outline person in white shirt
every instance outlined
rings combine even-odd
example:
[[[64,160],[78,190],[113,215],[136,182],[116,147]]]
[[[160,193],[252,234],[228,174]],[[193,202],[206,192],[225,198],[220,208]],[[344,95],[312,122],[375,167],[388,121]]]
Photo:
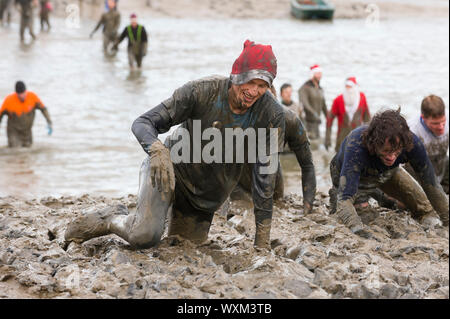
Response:
[[[449,148],[449,128],[443,99],[435,95],[431,95],[424,98],[421,105],[421,116],[409,123],[412,132],[418,136],[422,141],[433,166],[437,179],[440,183],[447,194],[449,193],[449,158],[448,154]]]

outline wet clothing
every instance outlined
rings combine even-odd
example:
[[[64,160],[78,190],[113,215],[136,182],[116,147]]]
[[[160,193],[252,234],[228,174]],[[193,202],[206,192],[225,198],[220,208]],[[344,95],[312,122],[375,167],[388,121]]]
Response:
[[[134,121],[131,129],[146,153],[150,153],[141,166],[139,181],[139,191],[136,214],[127,214],[122,207],[108,208],[106,217],[102,211],[82,216],[71,223],[66,230],[65,239],[81,242],[97,236],[113,233],[123,238],[134,247],[149,247],[157,244],[164,232],[166,217],[169,217],[169,235],[179,235],[197,242],[206,239],[215,212],[229,195],[238,182],[244,163],[238,163],[233,159],[227,164],[224,144],[225,128],[275,128],[279,143],[276,147],[280,149],[284,142],[285,122],[283,109],[273,96],[268,92],[258,99],[253,106],[241,115],[232,113],[228,101],[228,91],[231,85],[229,78],[215,76],[189,82],[174,92],[172,96]],[[258,155],[254,164],[250,164],[253,171],[253,192],[256,227],[255,243],[270,244],[269,239],[276,171],[275,173],[261,174],[259,168],[265,166]],[[161,160],[173,163],[175,174],[175,187],[167,192],[159,191],[151,181],[151,157],[154,156],[152,144],[159,143],[158,134],[167,132],[173,125],[182,124],[174,131],[188,134],[187,140],[183,138],[167,138],[166,143],[171,152],[180,155],[177,147],[188,145],[187,156],[189,161],[174,161],[175,155],[161,151]],[[222,154],[219,158],[219,162],[205,163],[205,156],[200,156],[205,145],[212,140],[202,140],[200,145],[192,140],[198,141],[206,129],[222,134],[212,139],[222,139]],[[269,149],[270,134],[259,141],[266,146],[266,155],[279,151]],[[245,140],[238,143],[237,137],[233,146],[241,147]],[[244,152],[247,160],[250,153]]]
[[[40,16],[41,30],[43,30],[45,25],[47,25],[47,29],[48,31],[51,27],[49,21],[50,8],[49,5],[50,2],[47,0],[40,0]]]
[[[320,137],[319,129],[319,125],[321,122],[320,117],[321,111],[327,117],[327,108],[323,90],[320,84],[317,88],[312,80],[308,80],[301,86],[298,92],[299,96],[299,100],[302,107],[305,113],[305,121],[306,127],[308,131],[310,139],[316,139]]]
[[[285,115],[285,142],[284,147],[289,146],[290,151],[294,152],[302,172],[302,185],[304,201],[308,203],[312,206],[316,191],[316,180],[314,164],[312,158],[312,154],[309,145],[307,134],[301,121],[297,115],[286,107],[284,107]],[[239,185],[244,191],[251,192],[251,172],[247,165],[240,178]],[[283,198],[284,194],[284,187],[281,166],[280,166],[278,171],[275,189],[274,198],[275,200]]]
[[[6,21],[8,25],[10,25],[12,13],[12,8],[13,0],[0,0],[0,20],[3,25],[5,17],[6,15]]]
[[[35,110],[38,109],[42,112],[49,126],[52,124],[48,111],[36,94],[27,90],[25,99],[23,103],[18,97],[17,93],[13,93],[6,97],[0,110],[0,123],[3,116],[8,115],[8,121],[7,126],[8,146],[11,147],[28,147],[32,145],[32,128],[35,116]]]
[[[102,15],[100,20],[95,28],[91,34],[95,33],[103,25],[103,48],[106,53],[109,46],[115,42],[117,38],[118,29],[120,25],[120,13],[115,10],[110,10]]]
[[[331,133],[333,121],[337,116],[338,122],[338,129],[337,133],[335,150],[338,152],[341,144],[345,137],[354,129],[370,121],[370,114],[364,93],[360,92],[360,100],[358,107],[356,111],[353,115],[351,120],[348,112],[346,112],[344,99],[343,94],[339,95],[333,102],[331,109],[328,115],[327,120],[326,140],[330,141],[331,137]]]
[[[361,126],[350,133],[344,140],[338,152],[334,157],[330,165],[330,170],[335,196],[331,198],[333,190],[330,190],[330,201],[336,201],[330,205],[339,211],[339,205],[344,202],[359,203],[364,201],[360,194],[366,192],[371,192],[379,188],[390,196],[403,202],[408,207],[413,207],[412,212],[415,217],[421,217],[433,209],[438,213],[442,221],[448,223],[448,201],[441,187],[437,182],[432,165],[428,157],[424,146],[418,137],[413,133],[414,148],[410,151],[403,150],[393,165],[389,167],[383,164],[377,155],[371,155],[362,143],[361,135],[368,126]],[[413,182],[411,177],[398,165],[410,162],[416,174],[423,191]],[[420,198],[428,199],[428,205],[420,202]],[[425,196],[420,195],[424,192]]]
[[[35,39],[36,38],[33,31],[33,13],[32,0],[15,0],[15,3],[20,5],[20,37],[22,42],[24,39],[24,34],[26,29],[28,28],[30,34],[33,39]]]
[[[228,90],[231,85],[229,78],[216,76],[190,82],[175,91],[172,97],[140,117],[133,123],[133,132],[146,152],[151,144],[157,139],[157,135],[168,131],[171,126],[179,124],[190,133],[190,145],[196,146],[193,142],[194,134],[193,120],[201,120],[201,132],[208,128],[215,127],[221,130],[224,139],[226,128],[278,128],[278,151],[284,143],[284,111],[274,97],[269,93],[264,94],[246,113],[239,115],[231,112],[228,101]],[[225,163],[224,140],[222,144],[222,163],[205,163],[201,161],[199,152],[209,141],[202,140],[202,146],[199,150],[191,147],[190,152],[191,163],[173,163],[178,187],[195,209],[201,212],[214,212],[220,207],[237,183],[241,174],[243,163]],[[251,164],[254,175],[254,181],[255,187],[253,195],[255,203],[255,215],[271,218],[272,212],[272,198],[276,173],[264,175],[259,174],[259,168],[264,165],[258,159],[257,163]],[[171,141],[170,148],[178,144],[176,139]],[[269,145],[269,133],[265,141]],[[270,151],[267,144],[265,150]]]
[[[286,103],[285,101],[281,100],[281,104],[294,112],[303,122],[305,121],[303,108],[297,103],[291,100],[290,103]]]
[[[449,148],[449,125],[447,120],[445,127],[445,133],[441,136],[435,136],[432,132],[426,125],[421,117],[413,121],[409,122],[410,130],[420,138],[426,149],[429,158],[432,164],[438,181],[443,187],[447,194],[448,193],[449,181],[449,158],[448,154]],[[411,173],[411,167],[407,166],[407,170]]]
[[[128,53],[129,65],[133,66],[135,61],[139,68],[141,66],[143,57],[146,55],[148,40],[146,30],[144,26],[138,24],[135,29],[129,24],[123,31],[116,43],[117,45],[126,38],[128,38]]]

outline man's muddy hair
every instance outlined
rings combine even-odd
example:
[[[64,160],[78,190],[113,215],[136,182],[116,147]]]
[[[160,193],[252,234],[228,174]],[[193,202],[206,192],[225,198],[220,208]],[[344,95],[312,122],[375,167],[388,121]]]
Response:
[[[432,117],[433,118],[441,117],[445,115],[445,105],[443,99],[438,96],[434,95],[430,95],[426,97],[422,100],[421,107],[421,112],[423,116],[423,117],[428,118]]]
[[[367,129],[362,134],[362,143],[369,151],[371,155],[376,154],[376,150],[382,148],[387,138],[391,146],[393,151],[404,148],[406,151],[410,151],[413,147],[413,136],[405,119],[400,113],[400,109],[398,110],[388,110],[377,113],[372,119]]]

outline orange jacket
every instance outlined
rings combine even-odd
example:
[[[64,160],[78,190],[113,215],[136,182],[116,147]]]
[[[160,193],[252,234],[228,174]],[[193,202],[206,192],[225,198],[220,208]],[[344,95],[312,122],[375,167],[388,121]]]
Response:
[[[44,108],[44,106],[41,101],[36,94],[27,90],[25,99],[23,103],[18,97],[17,93],[13,93],[7,96],[4,101],[0,110],[0,114],[3,114],[5,112],[9,114],[15,113],[19,117],[25,113],[29,113],[36,107]]]

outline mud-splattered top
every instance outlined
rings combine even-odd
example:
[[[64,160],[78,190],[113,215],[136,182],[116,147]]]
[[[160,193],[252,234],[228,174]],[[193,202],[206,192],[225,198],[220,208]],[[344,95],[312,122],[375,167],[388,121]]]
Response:
[[[340,182],[338,193],[339,199],[344,200],[352,198],[357,192],[360,184],[370,184],[376,187],[385,182],[390,175],[390,171],[394,170],[401,164],[410,163],[417,175],[421,184],[436,186],[436,179],[432,165],[428,157],[424,146],[417,136],[413,133],[413,140],[414,148],[409,152],[403,150],[393,165],[389,167],[383,164],[381,160],[375,155],[371,155],[366,147],[363,145],[361,135],[367,127],[366,125],[353,130],[344,140],[336,157],[337,168],[340,172],[340,181],[345,181],[345,183]]]
[[[285,121],[283,108],[271,94],[266,92],[247,112],[241,115],[237,115],[231,112],[228,102],[228,90],[231,84],[229,77],[214,76],[189,82],[175,91],[171,97],[155,108],[139,117],[133,125],[133,131],[144,149],[148,152],[148,147],[157,138],[157,134],[167,132],[171,126],[181,124],[180,128],[186,129],[189,133],[190,146],[189,155],[190,163],[184,162],[174,163],[177,185],[196,210],[209,212],[217,210],[237,184],[242,171],[243,163],[227,163],[222,159],[222,163],[206,163],[199,156],[212,139],[201,141],[201,147],[194,145],[193,140],[201,137],[203,132],[209,128],[217,128],[221,133],[220,138],[225,139],[225,128],[278,128],[278,150],[281,150],[284,140]],[[257,155],[257,163],[251,165],[254,173],[256,186],[254,190],[255,214],[259,211],[272,215],[272,199],[275,183],[275,174],[264,175],[259,173],[259,169],[262,165]],[[178,140],[170,140],[167,145],[171,148],[178,144]],[[266,150],[269,150],[270,137],[266,133]],[[225,144],[223,139],[223,145],[222,157],[228,156],[224,151]],[[246,151],[244,158],[247,163],[248,155]],[[194,157],[200,161],[195,163]],[[200,122],[200,127],[195,127]]]
[[[443,180],[447,163],[447,156],[449,149],[449,126],[447,120],[445,127],[445,133],[441,136],[436,136],[430,131],[421,118],[409,123],[411,131],[415,133],[419,137],[423,143],[427,151],[427,153],[432,163],[437,177],[439,182]]]

